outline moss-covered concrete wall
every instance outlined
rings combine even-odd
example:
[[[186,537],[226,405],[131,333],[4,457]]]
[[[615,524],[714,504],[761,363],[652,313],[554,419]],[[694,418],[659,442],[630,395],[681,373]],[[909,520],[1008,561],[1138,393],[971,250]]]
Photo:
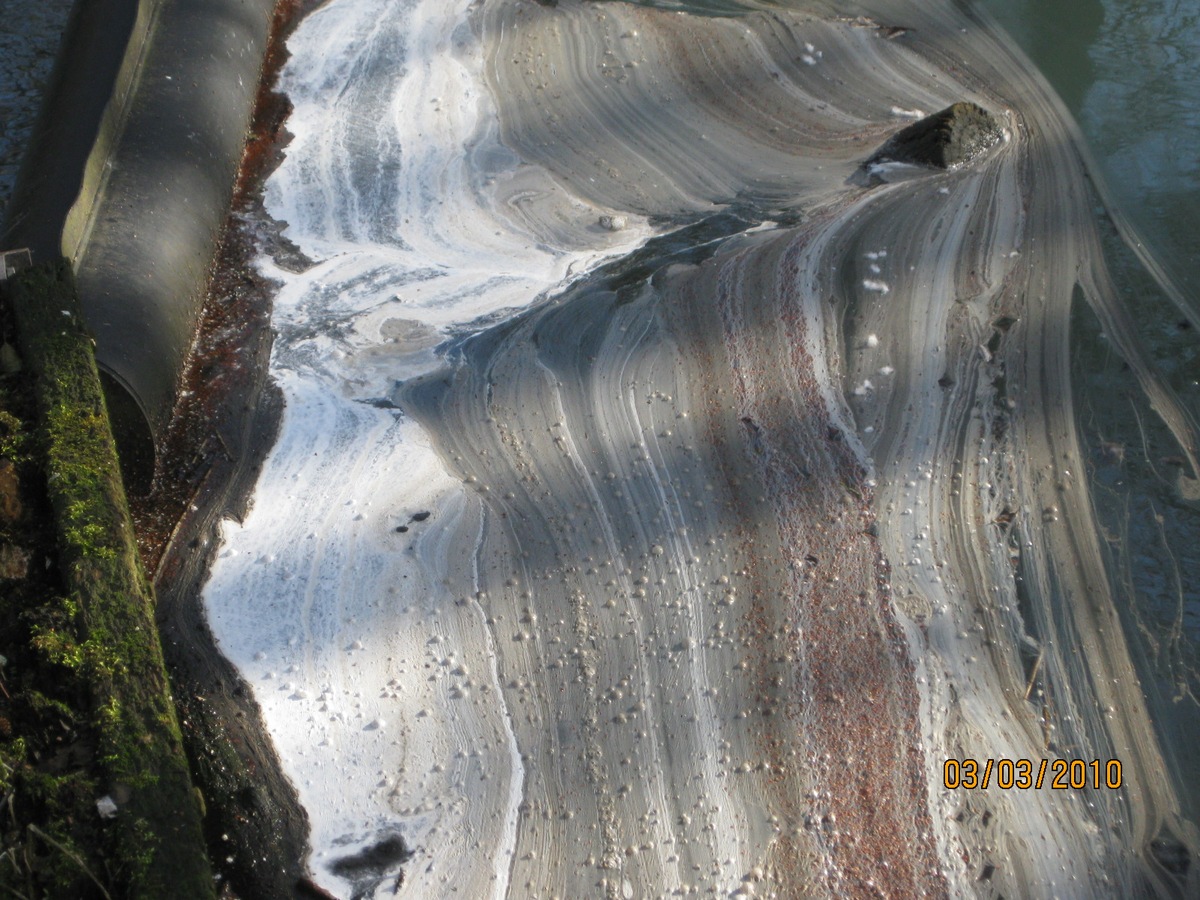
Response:
[[[9,281],[6,292],[16,317],[21,358],[32,372],[48,496],[53,511],[58,560],[65,594],[53,615],[43,615],[30,633],[41,654],[81,681],[96,738],[95,758],[99,786],[114,806],[103,810],[113,859],[104,860],[117,895],[142,898],[211,898],[215,890],[202,836],[199,794],[192,787],[154,619],[154,598],[139,559],[90,338],[83,325],[71,267],[64,261],[30,268]]]

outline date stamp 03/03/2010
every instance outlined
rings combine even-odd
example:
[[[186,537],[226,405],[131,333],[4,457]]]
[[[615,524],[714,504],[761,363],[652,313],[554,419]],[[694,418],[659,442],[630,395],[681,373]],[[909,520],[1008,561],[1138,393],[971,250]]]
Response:
[[[1122,787],[1122,765],[1119,760],[1045,759],[1040,760],[999,758],[982,760],[968,759],[947,759],[943,767],[943,786],[949,790],[982,790],[994,787],[1004,790],[1021,790],[1050,788],[1055,790],[1110,789],[1114,790]]]

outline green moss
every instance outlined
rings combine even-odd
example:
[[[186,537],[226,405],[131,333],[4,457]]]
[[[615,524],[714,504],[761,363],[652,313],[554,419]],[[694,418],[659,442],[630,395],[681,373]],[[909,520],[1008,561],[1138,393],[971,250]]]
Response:
[[[26,442],[21,421],[15,416],[4,410],[0,410],[0,456],[17,462],[22,460]]]
[[[12,789],[16,772],[26,759],[28,751],[26,741],[22,736],[9,741],[0,742],[0,794],[8,794]]]
[[[22,826],[18,833],[6,835],[6,852],[0,863],[0,887],[15,896],[61,897],[93,897],[106,895],[107,860],[119,858],[111,846],[111,841],[96,817],[93,804],[98,788],[95,780],[79,770],[54,775],[30,764],[25,758],[28,748],[24,739],[18,739],[0,748],[0,772],[5,776],[14,801],[9,811]]]
[[[213,885],[200,826],[200,813],[188,771],[153,616],[153,595],[138,558],[116,454],[90,341],[82,325],[70,267],[61,264],[28,269],[16,278],[11,292],[23,358],[34,374],[47,493],[54,512],[58,556],[65,596],[28,611],[30,643],[46,663],[76,680],[89,703],[101,778],[86,797],[88,809],[73,813],[97,819],[93,801],[107,792],[118,798],[119,812],[104,828],[109,847],[107,876],[123,896],[211,898]],[[26,780],[26,788],[45,803],[67,786]],[[78,851],[60,840],[59,855],[69,863]],[[47,830],[52,840],[69,837],[71,829]]]

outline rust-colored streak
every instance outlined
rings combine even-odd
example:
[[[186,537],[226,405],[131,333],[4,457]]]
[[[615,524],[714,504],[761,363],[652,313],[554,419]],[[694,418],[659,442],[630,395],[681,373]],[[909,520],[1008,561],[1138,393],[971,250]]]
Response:
[[[802,766],[809,789],[801,802],[780,798],[789,818],[802,823],[801,836],[782,835],[775,856],[782,872],[815,858],[818,871],[805,874],[831,897],[946,896],[949,888],[940,868],[929,810],[913,663],[891,605],[888,564],[873,533],[872,486],[820,391],[821,375],[808,349],[821,328],[814,305],[801,295],[798,260],[805,238],[794,233],[763,248],[713,261],[698,290],[685,289],[691,304],[716,302],[723,346],[711,351],[711,365],[729,375],[712,379],[705,404],[716,432],[725,431],[731,414],[741,423],[742,453],[751,459],[769,499],[784,556],[781,568],[754,581],[778,602],[755,604],[750,617],[761,637],[785,631],[794,667],[786,689],[772,689],[764,672],[762,701],[787,723],[766,731],[772,767]]]
[[[157,450],[156,469],[150,493],[130,498],[140,549],[147,569],[154,573],[178,524],[219,478],[226,477],[241,447],[237,423],[255,366],[265,362],[264,341],[269,341],[272,285],[258,274],[253,261],[273,227],[261,215],[260,195],[262,184],[279,162],[287,136],[283,127],[291,108],[286,96],[274,90],[282,66],[287,61],[286,38],[303,14],[316,5],[315,0],[280,0],[274,10],[269,41],[261,73],[252,124],[239,168],[232,205],[211,270],[204,305],[193,349],[184,371],[172,420]]]

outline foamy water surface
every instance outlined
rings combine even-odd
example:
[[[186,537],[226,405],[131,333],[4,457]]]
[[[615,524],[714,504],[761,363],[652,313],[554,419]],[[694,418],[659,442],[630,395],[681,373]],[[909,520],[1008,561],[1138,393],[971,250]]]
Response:
[[[1196,849],[1186,784],[1153,724],[1163,708],[1139,686],[1147,665],[1117,611],[1125,582],[1104,547],[1071,398],[1071,313],[1087,306],[1130,371],[1126,379],[1179,459],[1163,489],[1183,507],[1195,489],[1195,413],[1147,360],[1109,273],[1075,130],[1053,94],[1003,38],[954,4],[878,1],[849,18],[833,3],[737,4],[332,0],[300,24],[281,86],[295,104],[285,162],[267,183],[266,206],[312,266],[259,261],[276,281],[272,373],[287,398],[282,427],[243,524],[229,522],[204,600],[221,649],[250,681],[285,768],[311,817],[314,877],[340,896],[369,890],[380,877],[336,862],[397,833],[416,851],[403,881],[411,896],[647,896],[676,893],[842,896],[999,893],[1170,895],[1194,887],[1162,858]],[[1120,757],[1129,779],[1125,791],[968,793],[943,788],[946,758]],[[912,119],[964,98],[992,110],[1004,139],[956,171],[859,167]]]

